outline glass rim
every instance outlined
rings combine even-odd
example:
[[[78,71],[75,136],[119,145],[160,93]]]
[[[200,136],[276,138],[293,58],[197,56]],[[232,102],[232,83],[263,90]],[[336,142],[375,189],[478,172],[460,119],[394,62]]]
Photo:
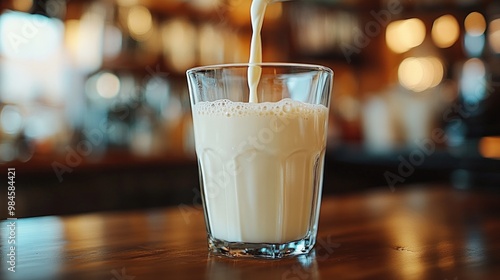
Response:
[[[294,67],[316,71],[320,71],[327,72],[333,75],[334,71],[328,67],[316,64],[298,63],[276,62],[264,62],[262,63],[236,63],[218,64],[194,67],[186,70],[186,74],[188,75],[195,72],[203,71],[208,70],[212,70],[226,68],[234,68],[255,66],[272,67],[272,66],[283,67],[287,67],[289,68]]]

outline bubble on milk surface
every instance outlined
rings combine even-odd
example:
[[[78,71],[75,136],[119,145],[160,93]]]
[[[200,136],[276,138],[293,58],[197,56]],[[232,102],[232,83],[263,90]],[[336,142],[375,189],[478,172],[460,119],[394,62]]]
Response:
[[[224,116],[231,117],[239,117],[252,115],[265,116],[276,116],[293,118],[296,117],[306,117],[310,115],[315,115],[323,113],[328,110],[325,106],[318,104],[309,104],[287,98],[277,102],[248,103],[242,102],[235,102],[225,99],[208,102],[199,102],[194,107],[195,112],[199,115]]]

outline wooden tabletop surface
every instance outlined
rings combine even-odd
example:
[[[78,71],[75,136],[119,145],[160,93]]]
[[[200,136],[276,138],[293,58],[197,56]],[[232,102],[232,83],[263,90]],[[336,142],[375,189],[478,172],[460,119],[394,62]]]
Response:
[[[463,191],[440,185],[422,185],[395,189],[394,193],[387,188],[356,194],[323,197],[318,240],[315,251],[306,256],[281,260],[232,259],[208,255],[203,215],[199,207],[184,205],[165,209],[112,213],[98,213],[62,217],[52,216],[15,219],[16,259],[15,272],[9,271],[8,254],[10,250],[8,239],[10,221],[1,221],[1,248],[0,279],[95,279],[118,280],[167,279],[291,279],[446,279],[450,280],[475,279],[500,279],[500,194],[489,191]]]

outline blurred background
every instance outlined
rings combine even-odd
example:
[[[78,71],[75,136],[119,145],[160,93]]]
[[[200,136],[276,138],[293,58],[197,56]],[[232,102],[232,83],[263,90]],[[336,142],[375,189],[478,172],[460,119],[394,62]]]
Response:
[[[198,177],[185,72],[189,68],[201,65],[248,61],[251,30],[249,14],[251,0],[40,0],[1,0],[0,8],[0,162],[5,172],[9,168],[16,168],[16,212],[18,216],[30,216],[180,205],[199,205]],[[458,188],[500,189],[500,4],[496,1],[448,0],[296,0],[273,4],[268,7],[262,32],[264,61],[316,63],[331,67],[335,73],[334,94],[331,103],[329,140],[325,174],[324,195],[380,188],[395,191],[410,184],[446,183]]]

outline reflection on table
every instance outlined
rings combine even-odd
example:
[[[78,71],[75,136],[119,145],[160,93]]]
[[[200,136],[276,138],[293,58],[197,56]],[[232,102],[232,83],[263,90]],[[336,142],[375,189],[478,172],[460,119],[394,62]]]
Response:
[[[336,277],[343,279],[493,279],[500,274],[500,253],[497,238],[500,233],[498,193],[482,191],[460,191],[444,185],[419,185],[396,189],[393,193],[388,189],[380,189],[364,193],[324,197],[322,205],[317,245],[310,255],[281,260],[254,260],[221,258],[208,255],[203,215],[199,207],[186,205],[156,210],[90,214],[60,217],[54,216],[17,219],[17,262],[15,274],[8,272],[6,261],[1,263],[2,277],[9,279],[141,279],[247,279],[331,279]],[[2,256],[7,255],[6,232],[2,231]],[[3,229],[9,221],[3,221],[1,225]]]

